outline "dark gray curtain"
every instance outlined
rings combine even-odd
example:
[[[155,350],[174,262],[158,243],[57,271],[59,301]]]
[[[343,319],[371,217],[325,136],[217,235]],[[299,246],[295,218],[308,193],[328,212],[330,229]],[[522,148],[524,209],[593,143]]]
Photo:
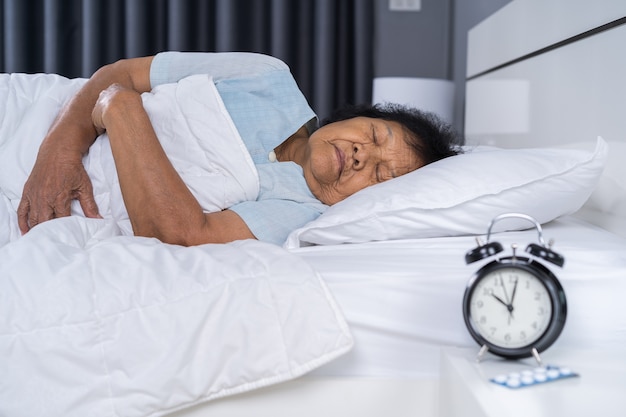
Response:
[[[88,77],[100,66],[122,58],[150,55],[167,50],[220,52],[225,51],[248,51],[265,53],[279,57],[289,65],[298,83],[314,109],[323,118],[333,109],[346,103],[370,102],[373,71],[373,0],[0,0],[0,31],[2,38],[0,49],[0,72],[50,72],[72,77]]]

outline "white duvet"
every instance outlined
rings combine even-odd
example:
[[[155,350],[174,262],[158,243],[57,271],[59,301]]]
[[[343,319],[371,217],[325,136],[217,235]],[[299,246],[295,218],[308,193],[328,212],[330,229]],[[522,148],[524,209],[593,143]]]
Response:
[[[104,220],[88,219],[77,215],[40,224],[23,237],[16,236],[15,209],[38,144],[63,102],[79,87],[82,80],[69,80],[56,76],[31,76],[30,83],[11,85],[17,76],[0,79],[0,193],[0,224],[3,241],[0,248],[0,415],[13,417],[58,416],[159,416],[197,403],[294,378],[347,352],[353,343],[342,315],[317,273],[300,258],[279,247],[255,241],[243,241],[225,245],[206,245],[189,248],[163,244],[156,240],[124,235],[126,220],[118,189],[110,178],[112,160],[106,156],[106,138],[100,138],[85,163],[95,179],[94,184]],[[241,161],[211,161],[209,148],[203,140],[180,142],[175,134],[182,125],[196,138],[208,120],[205,105],[222,104],[219,99],[182,94],[182,88],[210,92],[212,83],[208,77],[195,77],[143,97],[152,117],[167,107],[164,125],[154,124],[165,147],[171,146],[173,163],[206,209],[255,193],[256,172],[244,164],[243,172],[229,170]],[[224,179],[224,189],[237,182],[233,195],[205,196],[203,184],[217,177]],[[225,123],[220,128],[232,134],[233,124]],[[231,144],[242,145],[236,134]]]
[[[210,77],[206,75],[196,75],[183,79],[178,83],[158,86],[151,92],[142,94],[143,103],[162,146],[174,166],[205,211],[218,211],[242,201],[255,199],[259,191],[258,173]],[[68,79],[54,74],[1,74],[0,79],[0,193],[5,203],[0,205],[0,222],[7,224],[10,241],[19,237],[15,212],[21,196],[23,186],[33,166],[39,146],[51,123],[61,107],[84,83],[83,79]],[[106,132],[98,138],[83,161],[94,188],[94,195],[102,216],[114,219],[122,234],[133,235],[121,192]],[[79,205],[76,201],[72,208],[74,214],[83,214]],[[8,239],[4,232],[0,241]]]

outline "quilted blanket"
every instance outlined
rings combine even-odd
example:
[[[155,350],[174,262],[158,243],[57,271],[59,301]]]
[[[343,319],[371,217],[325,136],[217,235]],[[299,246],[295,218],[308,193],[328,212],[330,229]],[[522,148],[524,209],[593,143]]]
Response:
[[[219,211],[238,202],[257,198],[259,187],[258,174],[251,158],[219,95],[211,77],[207,75],[193,75],[177,83],[158,86],[150,92],[142,95],[143,103],[161,144],[177,172],[205,211]],[[16,221],[15,211],[20,200],[23,186],[33,165],[41,142],[61,107],[84,83],[85,79],[69,79],[53,74],[0,74],[0,200],[0,224],[6,224],[6,231],[0,233],[0,245],[19,237]],[[83,162],[93,184],[95,198],[102,216],[114,219],[123,234],[132,235],[132,230],[123,201],[107,133],[99,137],[91,147]],[[75,201],[72,207],[73,214],[83,215],[80,205]]]
[[[89,219],[76,215],[39,224],[22,238],[16,230],[15,209],[39,142],[62,104],[83,81],[32,75],[30,91],[16,89],[9,78],[0,83],[0,417],[160,416],[202,402],[295,378],[341,355],[352,347],[352,338],[339,308],[318,274],[304,260],[275,245],[250,240],[223,245],[208,245],[186,248],[124,234],[123,211],[112,195],[118,192],[105,171],[113,168],[107,157],[106,138],[101,137],[85,162],[96,179],[94,183],[105,219]],[[199,98],[195,104],[179,100],[182,87],[209,91],[212,82],[195,78],[144,96],[144,104],[153,116],[163,112],[162,101],[176,104],[169,114],[192,115],[159,120],[156,128],[166,133],[202,134],[207,100]],[[256,173],[243,163],[243,175],[229,175],[227,166],[211,162],[188,161],[186,154],[209,161],[200,141],[186,141],[184,147],[176,134],[161,142],[172,147],[173,162],[190,180],[190,188],[199,193],[203,191],[202,178],[217,175],[242,184],[230,198],[246,198],[246,193],[255,193]],[[227,119],[220,129],[233,133]],[[240,147],[237,136],[228,143]],[[205,204],[215,204],[209,195]],[[241,161],[231,161],[226,164],[239,165]]]
[[[189,248],[163,244],[154,239],[118,235],[113,222],[73,216],[48,222],[35,228],[22,238],[0,248],[0,415],[13,417],[158,416],[201,402],[295,378],[347,352],[352,345],[351,336],[340,311],[319,275],[300,258],[277,246],[252,240],[223,245],[207,245]]]

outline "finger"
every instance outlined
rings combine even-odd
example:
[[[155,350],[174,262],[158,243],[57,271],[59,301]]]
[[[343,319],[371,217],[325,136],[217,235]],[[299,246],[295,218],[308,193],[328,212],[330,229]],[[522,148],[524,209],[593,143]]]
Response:
[[[88,178],[87,180],[83,182],[82,186],[76,198],[78,199],[82,209],[85,216],[89,218],[103,218],[99,213],[99,209],[94,197],[92,183]]]
[[[26,224],[29,230],[30,230],[39,224],[55,218],[55,212],[53,207],[49,205],[44,205],[40,207],[30,205],[28,213],[26,217]]]
[[[78,197],[79,202],[83,211],[84,215],[89,218],[103,218],[99,213],[99,209],[94,199],[93,194],[81,193]]]
[[[55,218],[66,217],[71,215],[71,198],[67,196],[61,198],[60,196],[54,203],[53,211],[51,214],[51,218]]]
[[[28,232],[30,228],[28,221],[28,217],[30,209],[30,202],[26,199],[23,198],[20,202],[17,211],[18,220],[18,224],[20,231],[22,235]]]

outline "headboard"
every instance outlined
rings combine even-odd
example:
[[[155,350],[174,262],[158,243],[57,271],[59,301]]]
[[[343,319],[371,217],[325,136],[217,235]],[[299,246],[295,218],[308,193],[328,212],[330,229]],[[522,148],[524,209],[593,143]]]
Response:
[[[626,235],[626,0],[599,0],[592,2],[577,0],[514,0],[469,31],[468,46],[465,123],[466,145],[483,144],[508,148],[549,147],[592,147],[601,135],[609,145],[609,158],[601,180],[588,202],[576,215],[617,234]]]

